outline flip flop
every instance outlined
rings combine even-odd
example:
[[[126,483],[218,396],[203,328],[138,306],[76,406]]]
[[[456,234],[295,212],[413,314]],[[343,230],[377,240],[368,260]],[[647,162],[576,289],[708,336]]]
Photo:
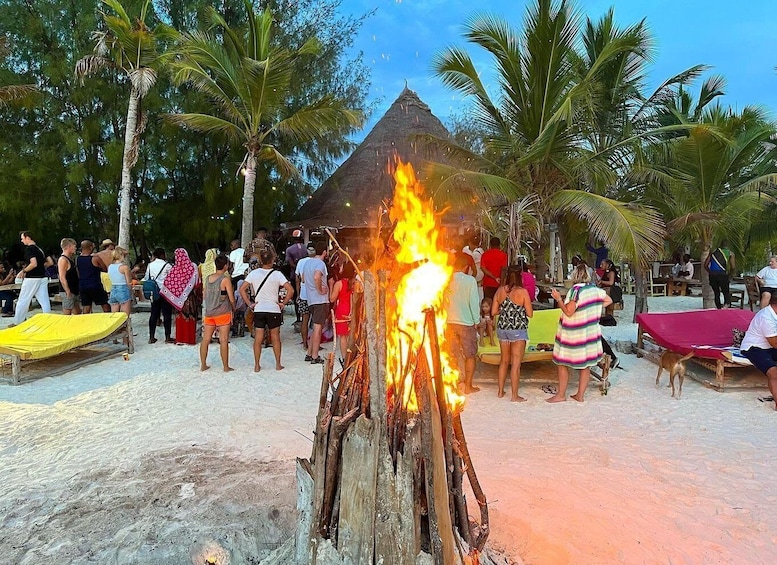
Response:
[[[767,396],[763,397],[758,397],[758,400],[762,402],[770,402],[774,401],[774,400],[773,396]]]
[[[543,385],[541,388],[542,391],[548,394],[557,394],[558,391],[556,386],[552,385]]]

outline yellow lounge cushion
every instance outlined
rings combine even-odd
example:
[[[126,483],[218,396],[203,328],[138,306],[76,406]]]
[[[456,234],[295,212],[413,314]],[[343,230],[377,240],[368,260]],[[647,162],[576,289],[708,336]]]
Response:
[[[70,316],[40,313],[17,326],[0,331],[0,353],[19,356],[23,360],[28,360],[48,358],[102,339],[112,334],[126,322],[127,314],[120,313],[100,313]]]
[[[525,362],[552,358],[552,351],[530,351],[531,346],[536,348],[539,343],[550,344],[554,343],[559,320],[561,313],[560,309],[548,309],[544,310],[534,310],[533,315],[529,320],[527,349],[524,358]],[[501,354],[498,341],[496,345],[487,344],[478,348],[478,357],[482,362],[490,364],[499,364]]]

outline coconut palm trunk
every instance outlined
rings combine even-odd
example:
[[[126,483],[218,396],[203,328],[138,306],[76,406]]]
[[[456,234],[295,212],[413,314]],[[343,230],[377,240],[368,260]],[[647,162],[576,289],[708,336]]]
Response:
[[[123,156],[121,181],[119,199],[120,203],[119,214],[119,222],[118,245],[129,250],[130,236],[130,217],[132,186],[132,180],[131,171],[137,160],[137,128],[140,103],[140,96],[138,90],[133,87],[130,94],[127,114]]]
[[[241,238],[241,247],[246,250],[252,238],[255,188],[256,180],[256,159],[253,152],[247,155],[244,171],[245,178],[244,183],[244,189],[242,201],[243,206],[242,215]]]
[[[711,251],[711,240],[704,238],[701,244],[701,251],[700,255],[701,267],[700,280],[702,284],[702,307],[705,309],[715,308],[713,292],[709,282],[709,273],[704,266]]]

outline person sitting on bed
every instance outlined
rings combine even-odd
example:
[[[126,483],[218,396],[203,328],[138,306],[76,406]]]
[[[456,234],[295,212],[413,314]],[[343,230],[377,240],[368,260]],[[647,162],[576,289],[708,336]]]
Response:
[[[753,317],[742,341],[740,349],[742,354],[755,366],[767,376],[769,389],[774,399],[777,395],[777,295],[772,294],[768,307],[763,308]],[[777,410],[777,399],[775,399],[775,410]]]

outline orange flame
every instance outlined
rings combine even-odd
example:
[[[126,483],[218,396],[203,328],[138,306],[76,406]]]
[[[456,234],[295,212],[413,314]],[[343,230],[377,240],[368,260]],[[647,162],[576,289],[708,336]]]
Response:
[[[417,411],[417,403],[413,387],[413,369],[405,366],[411,353],[418,351],[422,345],[429,367],[433,367],[429,342],[424,333],[425,310],[433,307],[439,340],[446,401],[452,410],[463,405],[464,399],[458,392],[458,374],[445,351],[444,329],[447,317],[443,305],[444,292],[453,273],[448,253],[437,245],[439,228],[431,202],[423,200],[424,194],[421,184],[416,180],[412,165],[398,162],[394,175],[396,183],[394,197],[389,216],[392,222],[397,222],[392,236],[398,245],[395,260],[404,268],[396,269],[402,273],[392,302],[396,303],[396,308],[387,308],[387,390],[395,396],[402,396],[401,401],[411,411]]]

